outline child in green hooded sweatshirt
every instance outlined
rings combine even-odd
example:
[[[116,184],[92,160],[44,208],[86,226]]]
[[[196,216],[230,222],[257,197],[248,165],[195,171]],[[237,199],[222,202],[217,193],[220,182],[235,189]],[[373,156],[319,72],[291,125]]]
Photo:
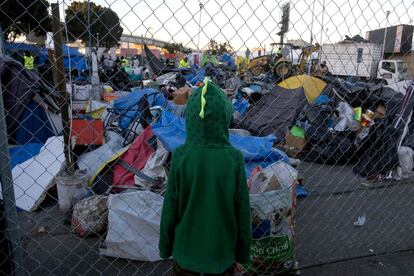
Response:
[[[243,155],[230,144],[228,130],[232,116],[232,106],[228,98],[222,90],[210,81],[204,80],[204,86],[195,90],[189,98],[186,109],[186,139],[185,144],[176,149],[173,154],[168,180],[168,186],[165,196],[161,220],[160,239],[159,244],[160,256],[165,259],[172,256],[174,261],[174,275],[196,275],[205,274],[232,275],[236,263],[245,263],[250,260],[251,232],[251,225],[249,196],[247,187]]]

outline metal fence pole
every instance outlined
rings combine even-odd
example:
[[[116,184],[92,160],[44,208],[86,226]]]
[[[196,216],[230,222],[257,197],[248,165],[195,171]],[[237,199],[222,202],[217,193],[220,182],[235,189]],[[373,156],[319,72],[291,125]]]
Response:
[[[5,215],[7,223],[7,237],[10,244],[10,249],[13,266],[14,275],[24,275],[22,252],[20,242],[20,231],[17,219],[17,215],[13,182],[10,164],[10,159],[8,151],[8,139],[5,116],[2,87],[0,84],[0,152],[1,156],[0,169],[0,179],[5,210]]]
[[[0,27],[0,57],[4,55],[3,44],[3,32],[1,26]]]
[[[71,147],[71,143],[69,135],[70,131],[70,125],[69,104],[70,100],[69,95],[66,90],[66,82],[65,77],[63,45],[62,41],[61,26],[59,11],[59,4],[53,3],[55,4],[51,4],[52,12],[53,35],[54,47],[54,65],[53,74],[54,82],[55,86],[59,93],[60,97],[60,104],[63,128],[64,136],[65,160],[65,171],[70,172],[74,172],[73,160],[73,156]]]

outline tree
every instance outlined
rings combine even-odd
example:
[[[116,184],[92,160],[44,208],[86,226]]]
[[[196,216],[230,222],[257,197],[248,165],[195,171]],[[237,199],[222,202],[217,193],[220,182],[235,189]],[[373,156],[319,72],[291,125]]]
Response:
[[[2,0],[0,3],[0,25],[2,28],[4,38],[14,40],[18,35],[27,34],[32,32],[37,35],[45,35],[45,33],[51,29],[51,19],[48,12],[49,2],[46,0]]]
[[[213,55],[221,55],[225,53],[229,53],[233,52],[232,47],[229,42],[220,43],[220,44],[215,41],[214,39],[210,39],[208,46],[208,52]]]
[[[168,53],[172,54],[177,53],[184,53],[186,54],[191,53],[191,49],[185,48],[182,43],[169,43],[164,46],[164,47],[168,52]]]
[[[169,43],[164,46],[164,47],[168,52],[168,53],[172,54],[180,52],[182,52],[184,48],[185,47],[181,44],[183,43]]]
[[[98,41],[98,33],[99,35],[99,45],[108,48],[110,48],[118,45],[123,31],[123,29],[120,24],[120,20],[117,14],[112,9],[100,6],[92,2],[89,3],[90,11],[90,33],[88,30],[88,3],[86,2],[74,2],[65,10],[69,38],[72,40],[80,39],[85,44],[92,47],[96,46]],[[89,33],[91,36],[91,45],[89,45],[89,39],[90,41]]]

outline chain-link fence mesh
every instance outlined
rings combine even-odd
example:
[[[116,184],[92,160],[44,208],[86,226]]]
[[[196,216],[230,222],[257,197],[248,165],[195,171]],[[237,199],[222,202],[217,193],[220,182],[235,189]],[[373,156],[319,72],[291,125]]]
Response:
[[[220,229],[232,228],[233,214],[223,223],[222,218],[232,212],[222,206],[240,195],[231,188],[247,186],[249,191],[252,240],[249,262],[237,267],[247,276],[314,271],[316,266],[372,256],[379,265],[382,255],[414,249],[412,193],[414,130],[411,119],[413,107],[413,5],[412,1],[275,1],[155,0],[151,1],[99,0],[90,1],[2,0],[0,4],[0,76],[2,101],[0,105],[0,179],[2,183],[1,220],[1,274],[23,273],[32,275],[172,275],[173,261],[161,259],[158,247],[160,232],[172,242],[180,238],[185,223],[192,225],[187,246],[198,244],[204,248],[193,248],[188,262],[183,262],[183,253],[174,244],[175,272],[200,267],[200,255],[210,253],[204,264],[211,262],[208,273],[217,272],[229,248],[214,241],[241,239],[240,229],[227,236]],[[160,225],[164,197],[179,204],[169,204],[167,212],[178,210],[171,231]],[[243,154],[244,170],[235,169],[235,157],[228,153],[230,144]],[[332,274],[360,274],[358,266]],[[238,259],[233,256],[228,259],[229,271]],[[230,103],[234,108],[230,116],[225,112]],[[222,132],[224,116],[229,121]],[[200,217],[206,209],[211,216]],[[207,196],[192,198],[197,192]],[[219,149],[227,149],[224,158]],[[171,155],[180,146],[179,154]]]

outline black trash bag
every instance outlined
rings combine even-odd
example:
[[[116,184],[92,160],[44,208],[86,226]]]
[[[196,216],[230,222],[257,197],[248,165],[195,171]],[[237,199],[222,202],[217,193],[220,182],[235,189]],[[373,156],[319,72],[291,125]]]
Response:
[[[347,163],[351,160],[353,151],[352,142],[347,136],[346,133],[334,133],[330,131],[327,127],[323,126],[311,125],[305,132],[305,134],[308,139],[309,144],[311,145],[308,153],[305,158],[306,161],[324,164],[332,164]]]
[[[393,170],[399,165],[398,150],[398,142],[401,135],[401,131],[391,127],[385,119],[376,125],[372,126],[368,135],[358,150],[358,155],[361,156],[353,169],[354,173],[364,177],[371,177],[380,175],[384,175]]]
[[[310,104],[304,111],[304,112],[301,116],[301,120],[308,123],[308,125],[305,129],[305,133],[309,147],[310,145],[309,151],[305,158],[306,161],[326,164],[335,164],[348,162],[352,156],[352,141],[349,137],[349,132],[334,132],[328,129],[328,121],[334,113],[335,111],[333,107],[329,105],[322,105]]]
[[[393,170],[396,169],[399,164],[398,151],[398,146],[405,127],[401,122],[407,122],[409,117],[413,109],[414,102],[412,86],[403,97],[389,97],[385,105],[386,115],[382,120],[376,120],[374,125],[370,129],[368,136],[363,141],[361,145],[357,150],[359,156],[361,157],[353,169],[355,173],[364,177],[375,177],[380,175],[384,175]],[[412,139],[409,134],[405,139]]]

